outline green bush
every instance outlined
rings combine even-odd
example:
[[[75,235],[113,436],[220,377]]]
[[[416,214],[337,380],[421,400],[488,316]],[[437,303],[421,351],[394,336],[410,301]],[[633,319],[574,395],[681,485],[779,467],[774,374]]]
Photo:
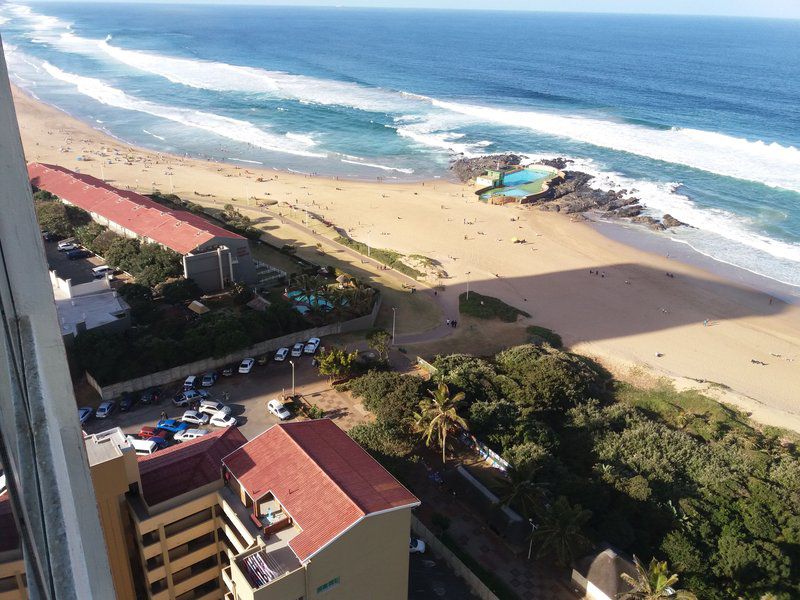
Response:
[[[551,330],[540,326],[532,325],[525,328],[529,338],[529,342],[537,345],[548,344],[554,348],[562,348],[563,344],[561,336]]]
[[[362,242],[357,241],[345,236],[338,236],[335,241],[360,253],[366,255],[379,262],[410,277],[418,280],[424,278],[424,273],[409,266],[402,261],[404,255],[392,250],[372,247]]]
[[[530,317],[529,313],[511,306],[496,298],[479,294],[475,292],[470,292],[468,296],[466,292],[459,295],[459,313],[481,319],[498,319],[502,321],[511,323],[516,322],[519,316]]]

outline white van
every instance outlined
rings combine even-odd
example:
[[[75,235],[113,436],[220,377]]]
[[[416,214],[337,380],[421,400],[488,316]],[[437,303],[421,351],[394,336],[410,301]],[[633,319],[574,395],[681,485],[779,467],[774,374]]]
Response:
[[[197,382],[197,377],[194,375],[190,375],[185,379],[183,387],[184,391],[187,391],[195,389]]]
[[[92,271],[93,276],[95,279],[99,279],[103,277],[106,277],[113,274],[113,268],[107,265],[103,265],[105,266],[101,266],[93,268]]]
[[[159,449],[156,443],[150,440],[144,440],[135,438],[128,436],[128,440],[135,451],[137,455],[141,455],[143,456],[155,453]]]

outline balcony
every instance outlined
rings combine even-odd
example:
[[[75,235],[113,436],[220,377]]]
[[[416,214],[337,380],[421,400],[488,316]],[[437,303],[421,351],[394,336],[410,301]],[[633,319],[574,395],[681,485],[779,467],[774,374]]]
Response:
[[[257,590],[294,571],[301,568],[301,564],[292,550],[289,546],[289,541],[297,534],[293,527],[271,535],[271,543],[255,552],[239,558],[235,561],[239,571],[243,574],[253,589]]]

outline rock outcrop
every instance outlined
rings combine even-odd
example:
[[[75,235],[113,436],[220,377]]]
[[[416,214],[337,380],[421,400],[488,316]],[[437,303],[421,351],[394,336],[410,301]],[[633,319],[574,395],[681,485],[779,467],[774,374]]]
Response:
[[[594,211],[600,212],[604,217],[629,219],[633,222],[644,225],[659,232],[671,227],[687,226],[667,213],[661,220],[641,214],[646,208],[635,194],[636,190],[601,191],[592,187],[591,183],[594,177],[588,173],[567,169],[573,161],[560,157],[540,161],[539,163],[555,168],[564,173],[564,179],[553,183],[545,196],[536,200],[535,204],[542,210],[572,214],[578,214]],[[518,166],[522,163],[523,156],[511,154],[500,154],[473,158],[460,158],[451,163],[450,168],[460,181],[465,182],[483,174],[486,170]]]

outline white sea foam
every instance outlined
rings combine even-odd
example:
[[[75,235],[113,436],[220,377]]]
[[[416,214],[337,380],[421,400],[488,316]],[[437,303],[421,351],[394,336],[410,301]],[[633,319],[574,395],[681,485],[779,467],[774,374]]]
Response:
[[[238,158],[234,157],[230,157],[229,160],[246,163],[253,164],[263,165],[264,163],[259,161],[246,159]]]
[[[413,174],[415,170],[408,168],[404,168],[392,167],[384,165],[373,163],[365,162],[361,160],[351,160],[347,158],[342,158],[340,161],[345,163],[350,164],[374,168],[386,171],[392,171],[399,172],[407,174]],[[353,158],[358,158],[356,157],[350,157]]]
[[[323,158],[324,154],[311,152],[306,145],[282,136],[271,134],[247,122],[211,113],[178,107],[162,105],[134,97],[97,79],[81,76],[66,72],[44,61],[42,66],[46,72],[59,81],[75,86],[79,92],[101,103],[118,108],[141,112],[215,134],[232,140],[268,150],[302,156]]]
[[[725,261],[742,266],[742,245],[780,260],[795,263],[794,270],[800,269],[800,245],[775,239],[757,232],[757,224],[742,216],[720,209],[702,207],[680,192],[680,184],[676,182],[659,182],[627,178],[617,173],[604,170],[590,159],[574,158],[569,168],[594,175],[591,186],[601,190],[626,190],[642,200],[642,204],[655,216],[671,215],[677,219],[697,229],[696,233],[689,234],[692,242],[686,241],[686,234],[680,235],[680,240],[691,245],[697,250],[710,255],[732,257]],[[798,285],[800,277],[781,276],[781,281]],[[699,239],[710,234],[718,240],[713,242],[710,238]],[[541,157],[532,155],[527,159],[534,160]],[[753,267],[753,272],[760,272]]]
[[[595,145],[677,164],[681,164],[725,176],[761,182],[772,187],[787,189],[800,192],[800,150],[794,147],[760,141],[751,141],[719,133],[690,129],[658,129],[608,120],[556,114],[538,111],[524,111],[496,108],[430,99],[434,106],[472,117],[479,120],[514,127],[522,127],[555,136],[565,137]]]
[[[165,137],[155,134],[151,132],[146,129],[142,129],[143,132],[151,136],[160,140],[165,141],[166,139]],[[103,122],[98,120],[97,122],[101,123]]]

